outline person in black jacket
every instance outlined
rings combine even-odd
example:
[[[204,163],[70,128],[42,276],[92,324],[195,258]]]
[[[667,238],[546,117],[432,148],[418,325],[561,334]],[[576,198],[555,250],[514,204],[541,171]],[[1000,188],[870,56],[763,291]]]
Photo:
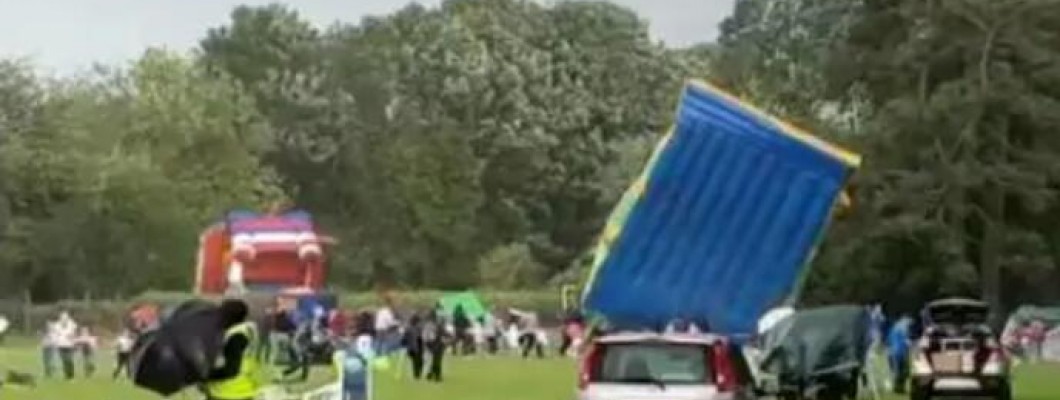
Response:
[[[309,371],[309,367],[312,363],[312,344],[314,324],[311,320],[304,320],[297,324],[293,333],[290,337],[288,352],[290,362],[287,367],[283,372],[283,376],[292,376],[296,373],[298,374],[295,379],[302,381],[308,379]]]
[[[424,360],[426,350],[422,334],[423,326],[420,315],[418,313],[411,316],[408,326],[402,339],[403,344],[409,357],[413,378],[419,380],[423,374]]]
[[[458,352],[462,355],[468,355],[472,353],[473,345],[473,340],[470,333],[471,321],[461,304],[454,307],[453,316],[453,326],[455,335],[454,342],[454,353]]]
[[[423,322],[421,330],[421,337],[425,348],[429,357],[429,367],[426,379],[430,381],[441,382],[443,378],[443,357],[446,345],[445,335],[446,337],[444,322],[433,311]]]

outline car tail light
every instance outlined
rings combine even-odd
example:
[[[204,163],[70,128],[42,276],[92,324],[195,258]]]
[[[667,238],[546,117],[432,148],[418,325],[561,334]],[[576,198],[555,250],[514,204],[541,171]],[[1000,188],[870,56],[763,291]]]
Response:
[[[737,380],[728,345],[725,341],[719,340],[713,344],[710,360],[712,364],[710,369],[714,371],[714,384],[719,392],[732,392],[736,390],[737,384]]]
[[[596,365],[598,364],[603,352],[599,345],[594,344],[590,344],[581,361],[579,372],[579,377],[578,388],[582,390],[586,389],[591,381],[592,377],[592,372]]]
[[[1002,374],[1005,363],[1007,360],[1007,354],[1003,348],[995,344],[988,347],[989,353],[984,364],[982,365],[981,373],[988,375],[997,375]]]

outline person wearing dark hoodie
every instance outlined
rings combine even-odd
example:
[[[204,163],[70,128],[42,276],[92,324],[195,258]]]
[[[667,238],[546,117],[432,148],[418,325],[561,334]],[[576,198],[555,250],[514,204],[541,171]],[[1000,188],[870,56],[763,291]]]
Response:
[[[256,349],[259,341],[258,330],[253,322],[248,320],[248,306],[244,301],[237,299],[226,299],[220,304],[221,324],[220,328],[224,331],[224,342],[222,352],[221,365],[211,370],[205,388],[208,400],[250,400],[258,397],[262,384],[259,373],[260,363]]]
[[[446,332],[444,323],[436,312],[431,312],[422,324],[421,331],[421,335],[424,346],[429,357],[429,364],[426,379],[430,381],[439,382],[443,381],[443,358],[446,348]]]
[[[457,305],[453,312],[453,324],[455,336],[454,341],[454,354],[468,355],[472,353],[473,344],[473,340],[470,335],[471,321],[462,305]]]
[[[288,367],[282,371],[282,375],[286,377],[291,376],[297,373],[299,382],[308,380],[310,366],[312,359],[313,336],[315,325],[312,319],[302,320],[298,325],[292,325],[293,330],[289,337],[288,350]]]
[[[405,331],[402,339],[403,345],[409,358],[412,371],[412,375],[415,380],[419,380],[423,375],[424,358],[426,350],[423,336],[421,333],[423,329],[423,324],[419,312],[410,317],[407,329]]]

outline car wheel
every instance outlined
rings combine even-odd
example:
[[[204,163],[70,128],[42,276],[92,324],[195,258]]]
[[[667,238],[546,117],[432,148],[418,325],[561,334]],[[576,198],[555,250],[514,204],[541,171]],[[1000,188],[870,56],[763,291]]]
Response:
[[[910,400],[931,400],[932,395],[930,392],[929,388],[919,385],[913,384],[910,393]]]
[[[995,396],[995,400],[1012,400],[1011,385],[1006,379],[999,384],[998,391]]]

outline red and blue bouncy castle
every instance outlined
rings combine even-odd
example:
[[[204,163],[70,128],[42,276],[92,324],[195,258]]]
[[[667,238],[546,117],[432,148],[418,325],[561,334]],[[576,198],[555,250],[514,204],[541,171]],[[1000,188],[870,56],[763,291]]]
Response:
[[[224,293],[227,288],[228,270],[235,261],[241,264],[244,284],[251,290],[278,291],[296,288],[316,292],[323,289],[325,280],[325,245],[334,243],[332,239],[318,232],[310,214],[301,210],[264,214],[241,210],[227,213],[222,220],[206,229],[200,237],[200,244],[196,270],[195,292],[199,294],[215,295]]]

